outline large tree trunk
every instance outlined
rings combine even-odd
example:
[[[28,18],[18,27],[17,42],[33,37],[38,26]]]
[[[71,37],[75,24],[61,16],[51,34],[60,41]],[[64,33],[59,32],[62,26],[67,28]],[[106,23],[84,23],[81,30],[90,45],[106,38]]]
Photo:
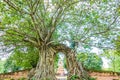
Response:
[[[46,46],[42,46],[40,50],[40,52],[39,57],[40,57],[36,68],[34,77],[32,77],[36,80],[56,80],[54,66],[54,57],[55,51],[50,47]]]
[[[76,80],[88,80],[88,76],[89,77],[87,73],[87,71],[86,73],[82,66],[82,64],[78,63],[78,61],[76,59],[75,52],[71,50],[70,52],[65,54],[66,56],[66,61],[67,65],[68,75],[67,80],[71,80],[74,76],[74,79],[76,76]]]
[[[32,68],[29,72],[27,76],[27,80],[29,80],[34,76],[35,72],[35,68]]]

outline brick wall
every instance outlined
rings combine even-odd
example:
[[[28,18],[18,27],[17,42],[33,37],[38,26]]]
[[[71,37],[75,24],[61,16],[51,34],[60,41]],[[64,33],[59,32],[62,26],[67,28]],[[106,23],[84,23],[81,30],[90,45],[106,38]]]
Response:
[[[89,71],[89,75],[97,79],[98,80],[120,80],[120,73],[116,72],[104,71],[99,72],[97,71]]]
[[[88,71],[89,75],[97,79],[98,80],[120,80],[120,74],[119,73],[111,72],[106,71],[108,72],[102,71],[101,72],[95,71],[89,71],[89,73]],[[19,71],[13,72],[2,74],[0,74],[0,80],[3,80],[7,78],[14,79],[16,80],[20,78],[24,78],[22,77],[26,78],[28,73],[29,73],[29,70],[23,70]]]
[[[16,80],[20,78],[26,78],[29,71],[30,70],[21,70],[19,71],[13,72],[2,74],[0,74],[0,80],[3,79],[1,80],[8,79],[15,79]]]

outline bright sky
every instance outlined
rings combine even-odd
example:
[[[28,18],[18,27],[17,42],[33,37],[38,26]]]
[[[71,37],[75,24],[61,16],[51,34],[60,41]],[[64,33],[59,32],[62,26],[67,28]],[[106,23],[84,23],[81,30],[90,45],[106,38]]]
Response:
[[[107,59],[103,57],[102,58],[103,64],[103,68],[109,68],[108,62],[109,63],[108,59]],[[92,47],[94,48],[90,51],[97,54],[98,55],[102,53],[103,52],[99,49],[95,47]]]
[[[109,64],[108,66],[109,60],[105,59],[107,58],[102,57],[103,63],[103,68],[109,68]]]

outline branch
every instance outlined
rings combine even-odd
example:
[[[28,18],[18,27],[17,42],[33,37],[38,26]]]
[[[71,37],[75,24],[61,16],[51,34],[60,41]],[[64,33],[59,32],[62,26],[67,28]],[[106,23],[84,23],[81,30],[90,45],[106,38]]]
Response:
[[[58,10],[57,8],[58,14],[56,11],[56,15],[57,15],[54,19],[52,16],[51,20],[52,20],[50,24],[52,25],[50,26],[52,26],[45,39],[45,42],[49,42],[48,41],[51,37],[56,28],[57,24],[58,20],[59,21],[58,17],[60,17],[60,15],[63,10],[59,7]],[[60,9],[60,10],[59,11],[59,9]]]
[[[112,23],[109,25],[108,24],[108,28],[106,30],[99,32],[92,34],[93,35],[98,34],[102,34],[107,32],[111,30],[111,26],[115,23],[118,17],[119,16],[116,16]]]
[[[34,2],[31,0],[29,1],[27,1],[29,7],[31,11],[30,10],[30,15],[32,22],[33,20],[33,26],[34,24],[33,28],[34,26],[34,30],[36,30],[37,34],[37,39],[38,43],[40,43],[40,41],[44,41],[42,33],[40,28],[39,29],[39,25],[41,27],[45,25],[44,24],[41,18],[41,16],[40,18],[37,12],[38,7],[41,1],[42,0],[37,0]],[[38,18],[39,18],[39,19],[38,20]],[[39,24],[39,22],[40,22],[40,23]],[[39,44],[39,45],[40,45],[41,44]]]
[[[69,9],[70,6],[75,4],[76,3],[80,2],[81,1],[77,1],[70,3],[72,4],[68,4],[65,6],[66,1],[64,1],[63,5],[60,5],[59,3],[58,7],[55,12],[51,18],[51,23],[49,24],[53,24],[50,26],[52,26],[45,39],[45,43],[46,42],[50,39],[58,24],[57,24],[60,20],[60,19],[63,19],[61,18],[66,10]],[[56,16],[55,17],[55,15],[56,15]],[[61,20],[62,21],[64,20]]]
[[[97,33],[92,34],[81,41],[84,42],[86,41],[84,40],[88,40],[87,39],[94,35],[103,34],[109,32],[111,30],[113,30],[111,27],[116,21],[118,18],[118,16],[116,16],[112,23],[109,25],[108,26],[106,30],[99,32],[95,32]],[[79,42],[78,40],[77,42]]]
[[[59,44],[57,45],[52,45],[55,51],[56,50],[58,52],[68,53],[72,50],[70,48],[63,44]]]
[[[10,29],[15,32],[17,33],[14,33],[6,31],[7,34],[11,36],[23,37],[23,41],[32,43],[33,45],[38,46],[38,43],[37,43],[35,38],[33,37],[32,37],[26,33],[23,33],[15,29]]]
[[[35,14],[37,10],[40,3],[40,0],[35,0],[37,1],[33,3],[35,4],[32,5],[35,5],[35,8],[33,11]],[[43,0],[43,1],[44,1],[45,0]],[[34,6],[33,6],[33,7],[34,7]]]
[[[29,13],[21,9],[15,4],[9,0],[2,0],[5,2],[12,8],[17,11],[21,13],[22,14],[29,14]]]

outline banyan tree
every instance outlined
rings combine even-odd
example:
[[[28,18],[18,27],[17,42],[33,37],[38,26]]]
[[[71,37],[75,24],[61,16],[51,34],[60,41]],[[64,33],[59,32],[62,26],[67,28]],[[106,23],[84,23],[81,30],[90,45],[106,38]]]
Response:
[[[91,44],[96,38],[104,41],[109,35],[110,34],[112,35],[111,29],[116,28],[118,24],[116,25],[118,18],[118,7],[116,0],[110,0],[112,1],[104,0],[97,0],[99,1],[93,0],[0,0],[0,16],[1,20],[0,29],[1,33],[0,39],[3,45],[9,48],[10,46],[13,50],[14,49],[18,46],[23,49],[25,48],[25,49],[29,46],[31,46],[35,48],[39,51],[39,59],[35,69],[34,79],[37,80],[56,80],[54,66],[54,61],[55,57],[58,52],[62,52],[66,56],[66,60],[68,73],[68,80],[74,75],[77,75],[78,79],[81,80],[88,80],[88,78],[87,74],[82,67],[82,65],[77,61],[76,56],[77,51],[76,50],[80,47],[86,45],[93,45]],[[68,45],[71,44],[76,47],[74,47],[74,48]]]

